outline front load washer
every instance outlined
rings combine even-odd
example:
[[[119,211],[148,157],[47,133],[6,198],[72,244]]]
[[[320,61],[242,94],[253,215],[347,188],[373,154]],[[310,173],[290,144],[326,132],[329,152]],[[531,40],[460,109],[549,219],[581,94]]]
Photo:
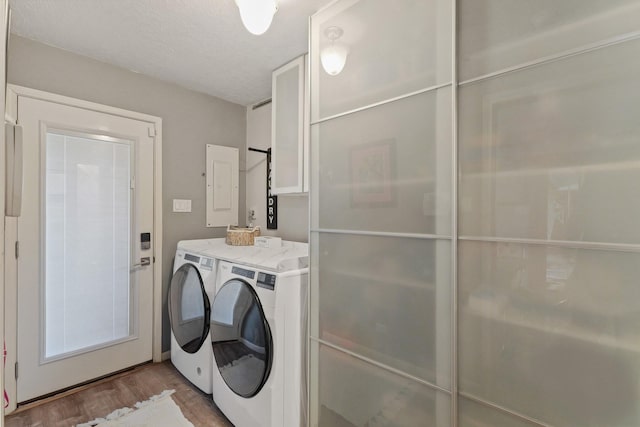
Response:
[[[301,408],[305,400],[303,381],[304,351],[306,331],[306,300],[308,280],[308,256],[292,258],[287,258],[300,251],[300,247],[277,252],[263,253],[261,259],[245,260],[250,265],[219,260],[216,282],[216,295],[212,304],[211,317],[212,346],[214,355],[213,372],[213,397],[216,404],[236,427],[297,427],[306,423]],[[304,246],[304,253],[309,253],[306,244],[296,244]]]
[[[211,344],[210,324],[211,302],[215,293],[216,260],[212,257],[198,253],[202,242],[198,241],[182,242],[178,243],[174,264],[174,273],[170,284],[168,298],[168,307],[171,330],[171,360],[173,364],[187,379],[201,390],[208,394],[212,394],[212,381],[213,355]]]

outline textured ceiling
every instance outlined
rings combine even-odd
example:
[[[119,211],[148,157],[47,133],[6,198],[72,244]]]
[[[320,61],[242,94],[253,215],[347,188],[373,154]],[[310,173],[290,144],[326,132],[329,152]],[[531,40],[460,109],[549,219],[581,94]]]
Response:
[[[12,14],[12,32],[18,35],[177,84],[243,105],[248,105],[271,96],[271,71],[308,50],[307,36],[308,17],[330,0],[279,0],[279,9],[269,30],[261,36],[252,35],[243,28],[234,0],[11,0]]]

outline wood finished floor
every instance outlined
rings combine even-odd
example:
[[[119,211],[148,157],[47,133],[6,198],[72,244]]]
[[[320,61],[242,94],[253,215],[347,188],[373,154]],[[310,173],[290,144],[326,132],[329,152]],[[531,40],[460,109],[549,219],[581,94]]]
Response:
[[[173,366],[170,361],[160,363],[144,365],[133,370],[66,393],[61,397],[56,397],[22,408],[5,418],[5,427],[69,427],[104,416],[117,409],[124,407],[132,407],[136,402],[143,401],[168,389],[177,391],[170,397],[177,403],[185,417],[196,427],[224,427],[233,426],[215,405],[210,395],[206,395],[187,381]]]

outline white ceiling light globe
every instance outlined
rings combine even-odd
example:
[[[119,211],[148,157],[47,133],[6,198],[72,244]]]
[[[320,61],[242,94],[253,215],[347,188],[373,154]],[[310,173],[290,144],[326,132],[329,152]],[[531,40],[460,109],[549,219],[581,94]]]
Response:
[[[249,32],[255,35],[260,35],[266,32],[270,26],[274,15],[277,10],[277,0],[235,0],[240,12],[241,19],[244,25]]]
[[[343,69],[345,65],[348,53],[348,49],[344,45],[338,44],[332,44],[322,49],[320,57],[323,68],[329,75],[334,76],[340,73]]]
[[[323,68],[327,74],[334,76],[340,73],[344,68],[349,50],[345,44],[335,42],[344,34],[342,28],[335,26],[325,28],[324,33],[326,37],[330,42],[326,47],[321,50],[320,57]]]

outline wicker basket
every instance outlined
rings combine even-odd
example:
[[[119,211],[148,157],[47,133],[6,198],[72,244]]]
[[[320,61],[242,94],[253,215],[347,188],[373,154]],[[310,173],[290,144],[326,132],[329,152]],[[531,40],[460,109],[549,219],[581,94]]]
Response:
[[[226,240],[226,244],[236,246],[249,246],[254,245],[254,239],[256,236],[260,236],[260,227],[256,227],[248,228],[240,227],[229,225],[227,229]]]

